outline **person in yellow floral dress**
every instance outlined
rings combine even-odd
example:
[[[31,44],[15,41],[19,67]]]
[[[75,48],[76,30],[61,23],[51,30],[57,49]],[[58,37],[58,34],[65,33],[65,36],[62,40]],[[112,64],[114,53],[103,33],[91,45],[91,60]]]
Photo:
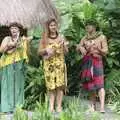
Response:
[[[68,42],[57,32],[57,28],[58,26],[56,20],[52,19],[46,23],[47,30],[43,35],[42,41],[41,39],[40,41],[39,50],[38,49],[39,55],[42,55],[44,63],[44,70],[46,85],[48,92],[49,90],[50,100],[50,111],[53,112],[54,112],[55,98],[57,102],[57,112],[61,112],[62,108],[61,106],[62,106],[63,91],[65,90],[66,84],[66,68],[64,56],[65,53],[68,52],[68,46],[67,48]]]

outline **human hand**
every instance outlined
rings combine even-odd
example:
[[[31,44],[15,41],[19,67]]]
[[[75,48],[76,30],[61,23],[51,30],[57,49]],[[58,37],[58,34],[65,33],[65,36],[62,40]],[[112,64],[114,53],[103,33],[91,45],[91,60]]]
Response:
[[[60,46],[64,46],[64,41],[63,40],[59,40],[59,44]]]
[[[53,56],[55,52],[54,49],[50,48],[46,48],[47,57],[49,58]]]
[[[80,50],[83,56],[87,54],[87,53],[86,49],[81,47]]]
[[[78,43],[76,46],[76,51],[79,52],[80,51],[80,47]]]
[[[77,46],[76,44],[76,51],[80,52],[79,51],[81,52],[83,56],[87,54],[87,50],[83,47],[78,44]]]

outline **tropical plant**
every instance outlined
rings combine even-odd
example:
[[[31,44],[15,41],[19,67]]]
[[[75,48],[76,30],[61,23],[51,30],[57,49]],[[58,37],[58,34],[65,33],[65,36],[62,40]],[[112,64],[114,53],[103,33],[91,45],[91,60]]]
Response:
[[[27,67],[26,71],[27,69],[26,75],[27,73],[26,77],[26,81],[25,94],[26,97],[25,101],[24,108],[27,108],[29,110],[33,109],[32,110],[35,108],[36,101],[42,100],[40,101],[44,100],[44,96],[46,91],[44,80],[44,75],[42,67],[42,63],[41,62],[40,67],[37,68],[32,66],[27,66]]]
[[[28,117],[27,113],[26,113],[23,111],[21,106],[17,106],[13,117],[13,120],[29,120]]]
[[[70,43],[69,49],[69,53],[66,56],[66,60],[68,71],[68,87],[69,91],[68,95],[78,95],[79,91],[81,90],[80,86],[79,73],[81,66],[80,67],[81,60],[81,56],[80,54],[76,52],[76,44],[78,44],[81,38],[85,35],[84,26],[85,22],[89,19],[93,19],[97,21],[98,22],[100,26],[100,30],[107,36],[109,45],[109,53],[105,59],[104,57],[105,71],[105,81],[106,93],[107,97],[106,98],[108,103],[119,102],[118,100],[120,91],[119,87],[120,79],[120,58],[119,60],[120,53],[119,48],[120,50],[120,41],[119,43],[120,35],[120,22],[119,18],[120,14],[120,4],[119,0],[93,0],[91,4],[88,0],[63,0],[65,1],[61,0],[60,1],[54,0],[57,7],[60,12],[61,16],[61,22],[60,31],[66,38]],[[41,60],[37,55],[38,41],[40,37],[41,30],[40,27],[39,27],[34,30],[30,31],[30,33],[28,34],[35,36],[35,40],[32,41],[30,46],[31,50],[30,59],[30,65],[33,65],[28,67],[26,86],[26,99],[25,108],[32,109],[36,102],[40,97],[40,92],[44,97],[45,88],[44,83],[41,83],[41,81],[44,81],[42,66],[41,63],[39,68],[39,60]],[[32,69],[32,73],[31,71],[30,69]],[[34,103],[34,105],[32,104],[30,103]]]
[[[51,113],[49,110],[48,98],[46,96],[45,102],[42,102],[40,101],[36,103],[35,111],[33,112],[32,113],[31,119],[26,110],[25,112],[19,105],[16,109],[14,115],[14,120],[29,120],[27,119],[36,120],[59,120],[57,119],[62,120],[85,120],[89,118],[89,120],[101,120],[101,116],[100,114],[96,112],[92,114],[88,114],[86,117],[87,112],[85,111],[89,108],[88,107],[84,105],[84,107],[81,103],[81,100],[79,98],[73,97],[65,98],[64,103],[65,107],[64,111],[59,114],[60,113]]]
[[[66,55],[66,60],[68,71],[68,82],[69,94],[71,95],[78,94],[80,86],[79,74],[81,66],[80,67],[81,59],[81,55],[76,52],[76,44],[78,44],[79,43],[81,39],[85,34],[84,26],[86,21],[93,19],[99,23],[101,31],[104,31],[106,35],[109,28],[109,23],[105,16],[104,12],[99,9],[96,5],[92,4],[86,0],[86,1],[82,2],[84,1],[77,0],[79,1],[72,2],[72,0],[68,5],[68,2],[63,2],[63,1],[57,4],[62,4],[62,10],[61,14],[63,19],[62,20],[62,26],[64,26],[60,29],[64,30],[62,32],[66,38],[66,39],[70,41],[69,52],[67,56]],[[67,22],[67,23],[65,22],[66,20]],[[67,5],[68,7],[65,6]]]
[[[119,60],[120,53],[119,48],[120,50],[120,28],[119,30],[120,24],[119,25],[120,21],[120,1],[118,0],[106,0],[102,1],[98,0],[93,2],[95,4],[104,12],[109,22],[109,30],[107,30],[108,35],[110,39],[109,42],[109,53],[106,59],[105,69],[106,81],[106,87],[107,101],[113,105],[115,109],[114,110],[119,112],[120,110],[120,104],[119,100],[120,96],[120,86],[119,88],[120,80],[120,58]]]
[[[47,96],[44,103],[42,102],[37,102],[37,104],[35,110],[35,114],[33,116],[33,120],[54,120],[54,118],[50,111],[49,110],[48,99]]]

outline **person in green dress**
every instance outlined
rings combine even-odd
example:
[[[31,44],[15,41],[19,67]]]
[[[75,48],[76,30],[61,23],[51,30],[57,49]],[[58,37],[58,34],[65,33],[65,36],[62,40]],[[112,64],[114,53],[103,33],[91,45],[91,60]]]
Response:
[[[27,52],[27,45],[28,41],[29,41],[27,37],[23,37],[23,26],[17,23],[11,23],[9,27],[10,32],[10,36],[5,37],[2,42],[0,48],[0,53],[2,53],[2,55],[0,59],[1,78],[0,85],[1,83],[1,99],[0,112],[13,112],[16,106],[24,103],[24,83],[25,79],[24,68],[25,61],[29,60],[28,59]]]

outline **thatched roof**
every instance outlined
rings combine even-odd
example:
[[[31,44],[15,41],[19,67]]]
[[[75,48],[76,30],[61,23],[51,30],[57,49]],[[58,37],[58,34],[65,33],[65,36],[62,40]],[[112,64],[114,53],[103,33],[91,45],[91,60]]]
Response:
[[[8,25],[12,22],[18,22],[26,27],[32,27],[37,25],[40,24],[44,25],[45,22],[52,17],[52,18],[56,18],[56,19],[58,18],[58,14],[56,9],[51,1],[52,0],[0,0],[0,25]]]

